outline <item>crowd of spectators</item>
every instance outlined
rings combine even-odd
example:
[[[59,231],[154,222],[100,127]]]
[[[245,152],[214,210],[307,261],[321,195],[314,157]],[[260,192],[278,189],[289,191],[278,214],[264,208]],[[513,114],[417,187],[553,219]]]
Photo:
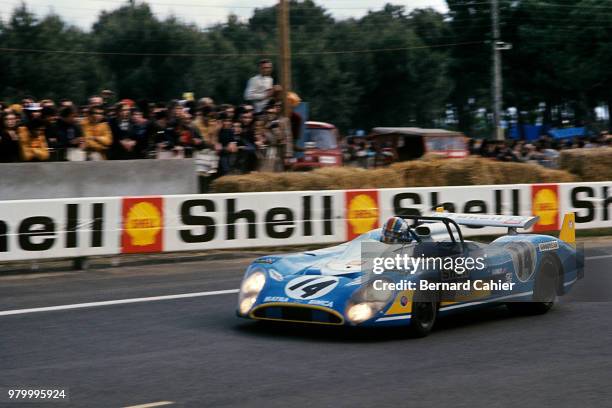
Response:
[[[471,139],[469,143],[470,154],[503,161],[514,162],[533,163],[542,165],[551,168],[556,168],[558,164],[558,160],[561,150],[572,149],[612,146],[612,136],[607,132],[601,132],[599,135],[586,138],[574,138],[561,140],[557,140],[547,135],[543,135],[536,140],[529,142],[521,140],[494,142],[496,141],[478,140]]]
[[[248,81],[245,91],[245,103],[237,106],[226,104],[216,106],[212,99],[205,97],[196,101],[187,93],[182,100],[173,100],[167,103],[154,103],[124,99],[114,102],[114,92],[106,90],[89,98],[87,105],[79,106],[70,100],[55,101],[48,99],[38,101],[29,96],[15,104],[0,103],[0,162],[71,161],[195,158],[202,172],[220,175],[251,172],[258,170],[282,170],[292,154],[295,141],[299,136],[292,134],[301,127],[290,122],[301,120],[297,114],[292,114],[289,119],[283,119],[279,85],[272,85],[272,64],[268,59],[258,62],[260,73]],[[297,95],[289,92],[288,99],[290,106],[296,106],[300,101]]]
[[[291,110],[301,102],[296,94],[288,92],[289,115],[285,118],[281,101],[282,88],[274,83],[272,76],[273,66],[269,59],[258,61],[259,73],[248,80],[244,93],[244,103],[237,106],[226,104],[216,105],[212,99],[207,97],[196,100],[189,94],[184,94],[183,99],[162,103],[124,99],[115,102],[113,91],[106,90],[89,98],[88,103],[80,106],[67,99],[56,101],[50,99],[38,100],[30,96],[15,104],[0,103],[0,162],[71,161],[195,158],[200,174],[219,176],[257,171],[283,171],[296,159],[293,154],[304,150],[298,146],[303,118]],[[574,148],[589,148],[612,145],[612,137],[606,132],[594,137],[559,141],[545,135],[534,141],[507,141],[499,142],[470,139],[469,154],[505,161],[535,163],[549,167],[556,167],[560,150]],[[358,140],[354,138],[346,141],[344,148],[345,164],[366,167],[387,166],[397,158],[393,149],[386,145],[375,147],[366,139]]]

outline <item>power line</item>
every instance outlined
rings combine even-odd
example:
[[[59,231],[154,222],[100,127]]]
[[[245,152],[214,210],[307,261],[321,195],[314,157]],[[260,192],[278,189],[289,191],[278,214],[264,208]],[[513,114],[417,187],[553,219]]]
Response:
[[[266,56],[276,56],[277,52],[260,52],[246,53],[242,52],[228,53],[142,53],[138,52],[134,53],[91,51],[65,50],[52,50],[21,48],[0,47],[0,51],[49,54],[89,55],[94,56],[128,56],[151,57],[243,57]],[[312,55],[327,55],[352,54],[405,51],[412,50],[451,47],[473,45],[487,43],[484,41],[469,41],[471,42],[452,43],[432,45],[372,49],[350,50],[339,50],[317,51],[295,52],[291,56]]]

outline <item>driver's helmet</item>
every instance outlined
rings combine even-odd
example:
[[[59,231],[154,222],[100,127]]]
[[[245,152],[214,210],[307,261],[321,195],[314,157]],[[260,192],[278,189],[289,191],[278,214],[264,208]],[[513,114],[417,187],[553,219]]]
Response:
[[[382,242],[388,244],[394,244],[406,242],[410,241],[409,229],[409,225],[407,221],[399,217],[390,217],[384,224],[382,228],[381,239]]]

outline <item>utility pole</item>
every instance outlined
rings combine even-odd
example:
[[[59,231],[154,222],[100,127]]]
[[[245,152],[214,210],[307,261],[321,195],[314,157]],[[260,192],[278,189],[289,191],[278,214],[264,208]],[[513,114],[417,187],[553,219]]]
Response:
[[[289,14],[289,0],[279,0],[277,21],[278,19],[279,47],[281,80],[283,109],[283,114],[286,118],[290,116],[290,107],[287,100],[287,92],[291,90],[291,60],[290,37]]]
[[[501,125],[502,97],[502,80],[501,57],[501,51],[503,45],[500,42],[499,17],[499,5],[498,0],[491,0],[492,41],[492,58],[493,62],[492,83],[492,94],[494,117],[494,140],[504,140],[504,134]]]

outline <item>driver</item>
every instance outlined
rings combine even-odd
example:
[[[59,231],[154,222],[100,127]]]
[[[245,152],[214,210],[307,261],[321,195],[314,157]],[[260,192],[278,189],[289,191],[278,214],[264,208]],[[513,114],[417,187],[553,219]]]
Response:
[[[407,243],[411,242],[413,238],[413,234],[409,225],[407,221],[399,217],[393,217],[389,218],[384,224],[382,228],[381,238],[381,242],[388,244],[392,244]]]

